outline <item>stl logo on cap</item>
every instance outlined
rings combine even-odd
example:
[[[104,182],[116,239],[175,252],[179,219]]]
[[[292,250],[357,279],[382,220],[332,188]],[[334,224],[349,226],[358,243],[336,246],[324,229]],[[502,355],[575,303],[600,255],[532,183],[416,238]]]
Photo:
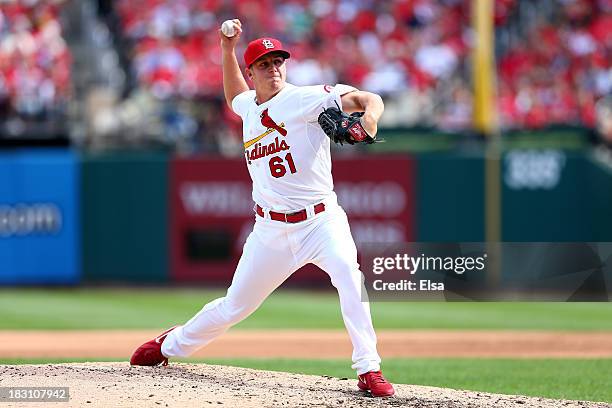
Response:
[[[260,38],[254,40],[249,43],[244,53],[244,57],[245,65],[248,67],[259,58],[268,53],[274,52],[278,52],[286,59],[290,58],[290,53],[285,49],[280,41],[276,39],[268,37]]]

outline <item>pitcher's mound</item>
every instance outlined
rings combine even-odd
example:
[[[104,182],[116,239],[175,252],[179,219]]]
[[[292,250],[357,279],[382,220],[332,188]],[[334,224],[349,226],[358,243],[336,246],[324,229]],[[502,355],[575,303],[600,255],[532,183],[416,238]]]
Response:
[[[356,380],[265,371],[213,365],[173,363],[167,367],[131,367],[126,363],[81,363],[73,364],[0,366],[0,387],[69,387],[70,402],[53,404],[57,406],[86,407],[91,406],[136,407],[259,407],[417,407],[421,408],[438,407],[452,408],[475,407],[610,407],[610,404],[543,399],[520,396],[511,396],[410,385],[396,385],[397,396],[382,399],[374,398],[357,390]],[[23,402],[17,402],[3,406],[24,407]]]

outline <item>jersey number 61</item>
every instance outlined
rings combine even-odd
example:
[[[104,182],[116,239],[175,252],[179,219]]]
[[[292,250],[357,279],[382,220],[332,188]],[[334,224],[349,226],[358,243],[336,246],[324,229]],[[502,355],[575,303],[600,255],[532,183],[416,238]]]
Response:
[[[282,177],[286,174],[287,170],[283,162],[284,161],[280,156],[275,156],[270,159],[269,164],[270,169],[272,177],[278,178]],[[295,165],[292,158],[291,153],[287,153],[285,156],[285,161],[286,161],[290,171],[293,174],[297,172]]]

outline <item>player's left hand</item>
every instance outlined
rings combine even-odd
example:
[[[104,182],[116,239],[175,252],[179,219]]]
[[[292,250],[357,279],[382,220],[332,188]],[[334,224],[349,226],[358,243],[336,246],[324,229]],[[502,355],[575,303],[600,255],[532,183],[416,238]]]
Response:
[[[365,112],[361,118],[361,123],[364,129],[367,133],[370,136],[374,139],[376,139],[377,129],[377,122],[372,115],[367,112]]]
[[[333,142],[342,144],[345,142],[350,144],[361,143],[373,143],[377,140],[366,130],[364,124],[376,134],[376,123],[371,118],[364,121],[364,112],[355,112],[349,115],[338,108],[331,107],[324,110],[318,117],[318,122],[322,129]]]

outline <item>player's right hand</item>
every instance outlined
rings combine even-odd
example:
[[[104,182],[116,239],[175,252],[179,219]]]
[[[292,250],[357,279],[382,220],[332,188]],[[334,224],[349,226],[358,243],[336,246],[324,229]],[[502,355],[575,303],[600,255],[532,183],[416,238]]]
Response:
[[[225,50],[232,51],[235,47],[241,35],[242,31],[242,25],[239,19],[232,19],[236,32],[235,36],[229,37],[225,36],[219,28],[218,32],[221,43],[221,48]]]

